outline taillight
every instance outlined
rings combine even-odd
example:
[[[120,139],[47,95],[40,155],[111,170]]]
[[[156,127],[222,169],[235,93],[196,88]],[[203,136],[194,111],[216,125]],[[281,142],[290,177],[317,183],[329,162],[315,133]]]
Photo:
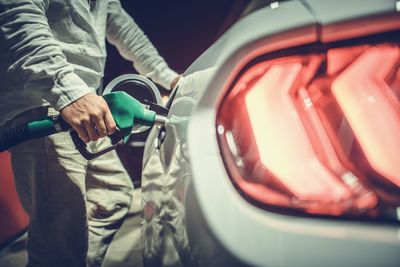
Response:
[[[259,62],[247,68],[231,87],[220,106],[217,117],[217,128],[222,155],[229,174],[237,188],[247,198],[266,207],[319,215],[380,218],[398,220],[400,201],[400,45],[384,44],[331,48],[321,52],[282,57]]]

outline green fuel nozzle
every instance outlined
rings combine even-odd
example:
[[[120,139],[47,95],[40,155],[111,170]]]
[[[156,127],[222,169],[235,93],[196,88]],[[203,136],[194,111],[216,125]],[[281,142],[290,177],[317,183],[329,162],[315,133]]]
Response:
[[[138,125],[151,126],[155,124],[160,125],[165,124],[168,120],[166,117],[158,115],[154,111],[147,109],[137,100],[126,93],[122,91],[118,92],[114,92],[107,94],[103,95],[103,97],[108,104],[117,126],[119,130],[123,135],[124,142],[127,142],[131,133],[132,129],[134,125]]]
[[[122,91],[108,93],[103,96],[111,111],[117,127],[117,131],[110,137],[113,145],[99,152],[93,153],[87,150],[86,145],[79,137],[77,133],[73,130],[70,125],[66,123],[60,115],[44,118],[46,119],[30,122],[10,129],[0,136],[0,151],[4,151],[27,140],[51,135],[59,132],[72,130],[70,133],[76,147],[85,159],[89,160],[97,157],[114,149],[118,146],[127,142],[135,125],[143,125],[147,126],[158,125],[164,125],[168,122],[168,118],[164,116],[158,115],[154,111],[147,109],[139,101]]]

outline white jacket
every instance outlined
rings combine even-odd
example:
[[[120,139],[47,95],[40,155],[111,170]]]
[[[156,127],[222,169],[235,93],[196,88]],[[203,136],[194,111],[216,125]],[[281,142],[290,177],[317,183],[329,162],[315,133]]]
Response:
[[[104,71],[106,56],[105,39],[116,46],[123,57],[134,62],[134,66],[139,73],[168,88],[173,80],[178,74],[171,70],[167,64],[135,22],[125,11],[118,0],[99,0],[95,1],[81,0],[0,0],[0,125],[22,112],[32,108],[49,104],[58,110],[99,87]]]

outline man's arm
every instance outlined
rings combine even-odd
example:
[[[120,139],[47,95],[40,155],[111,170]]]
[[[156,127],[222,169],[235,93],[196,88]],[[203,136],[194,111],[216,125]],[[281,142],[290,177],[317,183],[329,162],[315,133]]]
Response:
[[[7,74],[9,78],[21,83],[21,88],[39,96],[49,102],[71,125],[85,142],[103,137],[107,132],[112,133],[115,129],[115,125],[107,105],[103,98],[96,96],[81,78],[74,73],[74,69],[67,61],[65,56],[53,36],[49,27],[45,13],[48,7],[48,0],[0,0],[0,48],[7,53]]]
[[[107,40],[111,43],[116,46],[120,54],[127,59],[133,61],[135,69],[141,74],[151,79],[157,83],[168,89],[172,89],[179,79],[179,75],[174,71],[170,69],[164,59],[161,57],[156,49],[136,23],[122,7],[119,0],[111,0],[108,7],[107,26]]]

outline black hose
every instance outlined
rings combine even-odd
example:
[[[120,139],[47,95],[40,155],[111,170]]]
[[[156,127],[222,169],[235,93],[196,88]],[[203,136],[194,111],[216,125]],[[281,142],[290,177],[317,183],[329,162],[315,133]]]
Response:
[[[4,132],[0,135],[0,152],[2,152],[12,147],[28,140],[32,138],[32,137],[27,124],[23,124],[12,128]]]
[[[0,135],[0,152],[4,151],[12,147],[28,140],[48,136],[59,132],[68,130],[72,127],[67,123],[59,116],[51,116],[44,119],[29,122],[12,128],[7,130]]]

